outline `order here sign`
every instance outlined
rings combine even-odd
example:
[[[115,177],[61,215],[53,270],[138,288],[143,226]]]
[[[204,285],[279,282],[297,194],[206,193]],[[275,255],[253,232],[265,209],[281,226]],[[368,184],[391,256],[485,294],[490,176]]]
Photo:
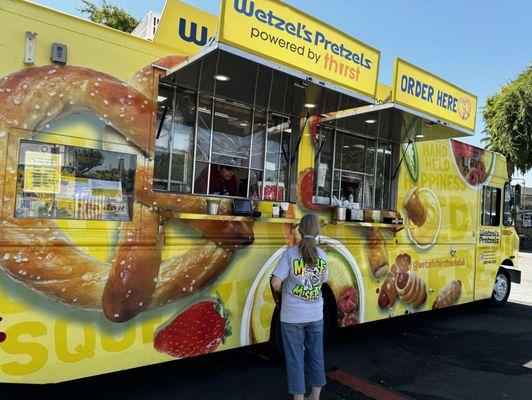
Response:
[[[392,95],[392,101],[431,115],[442,120],[458,125],[474,132],[475,128],[477,106],[477,97],[461,89],[430,73],[410,64],[396,57]]]
[[[278,0],[222,0],[222,6],[219,33],[219,41],[226,43],[321,79],[373,98],[376,90],[380,57],[380,52],[368,46],[324,23]]]

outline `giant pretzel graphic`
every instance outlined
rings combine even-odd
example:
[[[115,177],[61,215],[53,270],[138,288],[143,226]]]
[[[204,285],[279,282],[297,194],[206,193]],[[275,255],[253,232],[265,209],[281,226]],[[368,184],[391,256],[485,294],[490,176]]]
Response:
[[[251,222],[193,220],[185,222],[202,233],[203,238],[196,245],[181,255],[162,261],[162,252],[166,220],[160,216],[160,207],[168,207],[177,212],[203,213],[206,199],[197,196],[156,193],[152,191],[153,165],[147,166],[137,163],[133,221],[122,223],[119,239],[113,259],[108,263],[96,259],[75,246],[72,242],[52,220],[17,219],[12,217],[13,211],[5,212],[0,231],[0,266],[9,276],[36,291],[72,306],[101,310],[111,322],[126,322],[143,311],[156,308],[196,293],[206,287],[224,271],[238,248],[251,244],[254,239]],[[69,66],[45,66],[25,69],[0,79],[0,133],[4,136],[12,128],[33,132],[67,115],[80,112],[90,112],[105,121],[107,125],[144,153],[153,156],[153,136],[156,120],[156,107],[152,94],[154,69],[150,65],[135,74],[128,84],[109,75],[85,68]],[[185,58],[180,56],[170,56],[157,61],[156,65],[169,68],[183,62]],[[6,191],[16,188],[17,173],[8,169],[5,178]],[[11,149],[7,154],[7,165],[16,166],[18,154]],[[221,213],[227,214],[229,210],[228,202],[222,202]]]

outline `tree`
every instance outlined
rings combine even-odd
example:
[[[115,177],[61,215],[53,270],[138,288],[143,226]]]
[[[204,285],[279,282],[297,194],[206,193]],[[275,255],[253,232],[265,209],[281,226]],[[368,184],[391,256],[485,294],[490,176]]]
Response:
[[[509,174],[511,174],[517,169],[524,173],[532,168],[532,63],[513,81],[502,87],[500,92],[489,97],[483,111],[483,115],[485,122],[485,128],[484,133],[488,136],[482,140],[487,143],[487,148],[502,154],[507,158]]]
[[[101,7],[96,6],[92,0],[81,0],[83,5],[78,9],[81,13],[86,14],[91,21],[102,24],[109,27],[129,33],[133,31],[140,21],[133,16],[128,12],[122,8],[113,5],[104,0]]]
[[[91,149],[75,149],[75,164],[74,166],[79,173],[84,174],[90,171],[90,170],[103,164],[104,158],[103,154],[100,151]]]

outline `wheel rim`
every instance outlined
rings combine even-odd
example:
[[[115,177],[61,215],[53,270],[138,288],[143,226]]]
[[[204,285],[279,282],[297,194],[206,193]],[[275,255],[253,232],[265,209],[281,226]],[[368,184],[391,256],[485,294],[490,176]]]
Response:
[[[494,298],[498,301],[503,301],[506,296],[508,292],[508,280],[505,274],[499,274],[496,279],[496,281],[494,287],[494,292],[493,290]]]

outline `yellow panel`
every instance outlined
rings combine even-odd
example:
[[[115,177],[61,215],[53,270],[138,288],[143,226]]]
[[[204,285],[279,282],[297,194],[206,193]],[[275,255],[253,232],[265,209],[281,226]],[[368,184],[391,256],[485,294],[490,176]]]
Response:
[[[175,49],[155,44],[149,41],[97,24],[24,1],[17,0],[0,3],[0,11],[3,34],[0,38],[0,45],[3,57],[0,63],[0,77],[27,67],[23,62],[26,30],[37,33],[34,66],[50,64],[51,49],[52,43],[61,43],[67,45],[67,64],[81,66],[104,72],[124,80],[128,79],[145,66],[155,61],[159,58],[176,53]]]
[[[409,107],[473,131],[475,130],[475,126],[477,107],[477,97],[457,87],[430,73],[397,58],[395,64],[394,78],[392,94],[392,101]]]
[[[377,86],[376,95],[375,97],[377,101],[382,102],[383,102],[388,99],[389,100],[391,99],[392,89],[392,88],[379,82],[378,82]]]
[[[192,55],[198,52],[201,48],[207,44],[209,39],[216,33],[218,18],[211,14],[202,11],[177,0],[168,0],[166,4],[153,42],[172,47],[179,50],[179,54]]]
[[[219,31],[220,41],[237,47],[340,86],[371,97],[375,95],[379,68],[380,52],[308,15],[279,1],[271,0],[235,2],[223,0],[222,5],[222,12]]]

